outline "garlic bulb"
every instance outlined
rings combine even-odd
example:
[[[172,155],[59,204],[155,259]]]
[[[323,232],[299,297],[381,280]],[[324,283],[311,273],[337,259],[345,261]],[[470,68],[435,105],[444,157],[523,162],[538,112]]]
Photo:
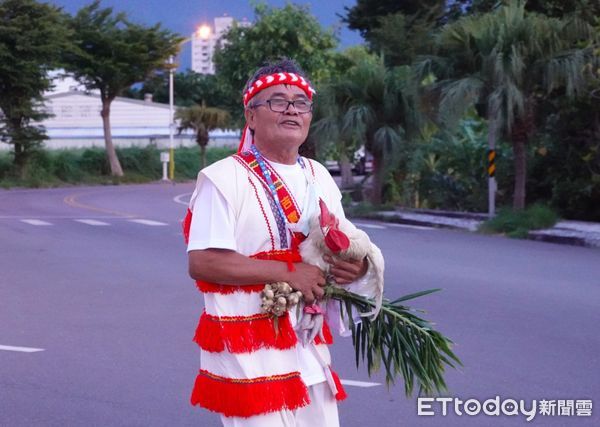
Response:
[[[288,310],[299,302],[302,296],[301,291],[294,291],[292,287],[286,282],[274,282],[276,283],[266,284],[261,294],[261,308],[263,312],[270,313],[277,317],[282,316]]]

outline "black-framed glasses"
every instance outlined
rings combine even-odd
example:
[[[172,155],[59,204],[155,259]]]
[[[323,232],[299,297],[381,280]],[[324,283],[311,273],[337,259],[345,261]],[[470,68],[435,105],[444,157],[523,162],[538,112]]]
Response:
[[[311,112],[313,108],[313,103],[309,101],[301,99],[290,101],[280,98],[272,98],[274,99],[269,99],[263,102],[259,102],[252,104],[252,108],[263,105],[268,104],[270,110],[274,112],[281,113],[287,111],[290,105],[293,106],[298,113],[302,114]]]

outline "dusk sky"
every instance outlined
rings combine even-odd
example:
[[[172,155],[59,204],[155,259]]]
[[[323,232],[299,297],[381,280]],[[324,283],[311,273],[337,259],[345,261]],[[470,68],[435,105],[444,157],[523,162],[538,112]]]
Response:
[[[245,17],[250,21],[254,20],[253,9],[249,1],[235,0],[126,0],[103,0],[102,4],[106,7],[113,7],[115,11],[125,11],[131,20],[150,25],[159,22],[165,27],[186,36],[190,35],[199,24],[206,23],[212,23],[213,18],[226,14],[240,20]],[[332,0],[330,1],[318,1],[314,3],[298,1],[293,3],[310,5],[310,10],[325,27],[337,26],[340,30],[339,35],[342,48],[361,43],[362,39],[357,32],[348,30],[341,22],[337,14],[344,14],[344,6],[352,7],[356,0]],[[72,14],[76,13],[81,7],[91,3],[91,0],[49,0],[48,2],[64,8],[64,10]],[[179,60],[181,69],[190,68],[190,47],[187,43]],[[287,2],[283,0],[270,0],[265,2],[272,6],[279,7],[284,6]]]

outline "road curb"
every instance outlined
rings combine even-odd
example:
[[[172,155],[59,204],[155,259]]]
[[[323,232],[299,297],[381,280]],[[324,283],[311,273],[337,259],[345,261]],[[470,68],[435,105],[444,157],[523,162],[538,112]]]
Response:
[[[410,225],[426,226],[430,227],[447,229],[462,230],[472,232],[477,232],[475,223],[479,224],[483,221],[480,220],[481,214],[471,214],[461,216],[461,213],[455,213],[451,216],[447,215],[443,215],[439,212],[435,213],[429,212],[425,215],[448,219],[460,219],[471,220],[470,225],[466,225],[454,224],[446,222],[437,222],[430,219],[408,218],[403,217],[401,213],[390,211],[382,211],[359,215],[351,215],[350,218],[356,218],[376,220],[386,222]],[[593,248],[600,248],[600,240],[590,238],[558,228],[531,231],[526,238],[528,240]],[[406,214],[417,216],[422,212],[407,211]],[[500,233],[495,235],[500,236],[504,235]]]

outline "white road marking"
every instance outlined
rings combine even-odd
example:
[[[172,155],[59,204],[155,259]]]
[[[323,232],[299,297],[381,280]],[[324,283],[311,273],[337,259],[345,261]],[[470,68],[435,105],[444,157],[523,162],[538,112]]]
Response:
[[[372,387],[382,385],[379,383],[367,382],[351,380],[341,379],[341,383],[344,385],[362,387]]]
[[[20,221],[31,225],[38,226],[50,226],[54,224],[48,222],[36,219],[21,219]]]
[[[0,345],[0,350],[10,351],[21,352],[25,352],[27,353],[44,351],[44,349],[27,347],[12,346]]]
[[[367,223],[354,223],[355,226],[364,228],[381,229],[386,229],[386,227],[385,226]]]
[[[139,219],[131,219],[130,222],[138,223],[143,225],[154,226],[166,226],[169,224],[165,223],[151,220]]]
[[[180,204],[187,206],[189,205],[189,198],[188,201],[182,201],[181,199],[187,196],[191,196],[192,195],[191,191],[190,193],[185,193],[175,196],[173,199],[174,202]]]
[[[400,228],[420,229],[423,230],[435,230],[435,227],[423,226],[407,224],[391,223],[390,222],[389,226]]]
[[[76,219],[75,221],[85,224],[93,226],[108,226],[111,224],[101,221],[94,220],[92,219]]]
[[[73,215],[65,216],[43,215],[39,216],[37,214],[37,218],[48,219],[78,219],[82,216],[71,216]],[[29,216],[21,215],[1,215],[0,219],[4,220],[5,219],[18,219],[29,218]],[[90,219],[97,218],[106,219],[121,219],[124,217],[108,216],[91,216],[85,218]]]

